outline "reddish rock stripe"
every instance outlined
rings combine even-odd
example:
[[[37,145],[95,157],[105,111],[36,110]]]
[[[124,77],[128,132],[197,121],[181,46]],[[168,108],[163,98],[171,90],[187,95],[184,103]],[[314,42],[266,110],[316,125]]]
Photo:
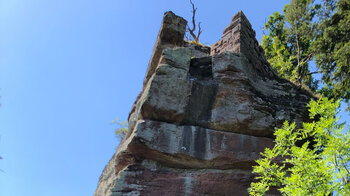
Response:
[[[162,162],[170,164],[174,167],[189,168],[240,168],[249,169],[260,156],[260,153],[267,147],[273,147],[273,140],[269,138],[258,137],[246,135],[207,129],[196,126],[182,126],[156,121],[146,120],[138,122],[134,131],[133,136],[129,144],[130,153],[152,160],[156,160]],[[182,159],[186,159],[186,161],[178,161]],[[131,147],[135,145],[138,147]]]

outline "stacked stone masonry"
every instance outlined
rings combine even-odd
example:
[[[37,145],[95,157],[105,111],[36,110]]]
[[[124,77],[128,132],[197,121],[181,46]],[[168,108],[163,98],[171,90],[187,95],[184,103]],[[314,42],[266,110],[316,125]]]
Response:
[[[312,96],[288,81],[278,78],[264,57],[264,52],[255,39],[255,33],[243,12],[237,13],[233,18],[230,25],[225,29],[221,40],[211,47],[192,44],[184,40],[187,21],[171,12],[165,12],[161,27],[147,71],[142,91],[137,98],[129,115],[129,130],[114,155],[105,168],[99,180],[95,196],[140,195],[154,196],[173,195],[248,195],[247,189],[254,178],[252,167],[264,149],[273,147],[273,133],[276,127],[280,127],[285,120],[294,121],[300,123],[308,118],[306,106]]]

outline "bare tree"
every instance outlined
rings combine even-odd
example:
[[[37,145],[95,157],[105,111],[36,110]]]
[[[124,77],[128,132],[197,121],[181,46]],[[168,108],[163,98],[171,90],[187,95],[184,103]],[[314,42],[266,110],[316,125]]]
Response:
[[[198,26],[198,31],[196,36],[195,32],[196,28],[195,16],[197,9],[192,1],[193,0],[190,0],[190,2],[192,6],[192,23],[193,27],[191,29],[188,24],[187,27],[187,29],[194,40],[195,43],[199,43],[199,38],[202,32],[202,30],[200,24],[201,24],[199,21]]]

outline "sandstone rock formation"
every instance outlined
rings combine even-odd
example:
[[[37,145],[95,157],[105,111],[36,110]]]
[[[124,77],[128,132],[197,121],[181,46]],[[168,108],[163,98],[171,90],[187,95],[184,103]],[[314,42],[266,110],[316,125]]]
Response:
[[[165,12],[162,24],[146,74],[143,89],[132,108],[129,117],[129,131],[101,175],[95,196],[142,195],[248,195],[247,189],[254,178],[251,172],[252,166],[265,148],[273,146],[273,134],[275,127],[279,127],[286,120],[301,122],[308,118],[306,106],[312,96],[287,81],[277,77],[264,57],[264,53],[255,38],[255,33],[247,19],[241,11],[233,17],[230,25],[225,29],[221,40],[211,47],[196,45],[184,41],[186,20],[170,12]]]

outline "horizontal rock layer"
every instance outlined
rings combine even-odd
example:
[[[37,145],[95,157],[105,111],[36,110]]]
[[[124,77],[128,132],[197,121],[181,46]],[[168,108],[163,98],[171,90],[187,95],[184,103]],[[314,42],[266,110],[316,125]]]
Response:
[[[134,164],[129,166],[119,173],[123,183],[116,183],[110,195],[144,195],[148,196],[161,195],[228,195],[245,195],[246,191],[254,177],[249,171],[236,169],[232,170],[202,169],[173,169],[159,165],[161,164],[154,164],[154,162],[145,161],[143,162]],[[143,182],[141,185],[139,181]]]
[[[147,159],[160,162],[175,168],[190,168],[231,169],[235,168],[242,169],[249,169],[256,159],[260,157],[260,152],[267,147],[273,147],[273,143],[272,139],[228,132],[217,131],[196,126],[182,126],[156,121],[146,120],[142,120],[137,123],[131,136],[125,141],[123,145],[127,145],[128,153],[135,155],[143,159]]]

